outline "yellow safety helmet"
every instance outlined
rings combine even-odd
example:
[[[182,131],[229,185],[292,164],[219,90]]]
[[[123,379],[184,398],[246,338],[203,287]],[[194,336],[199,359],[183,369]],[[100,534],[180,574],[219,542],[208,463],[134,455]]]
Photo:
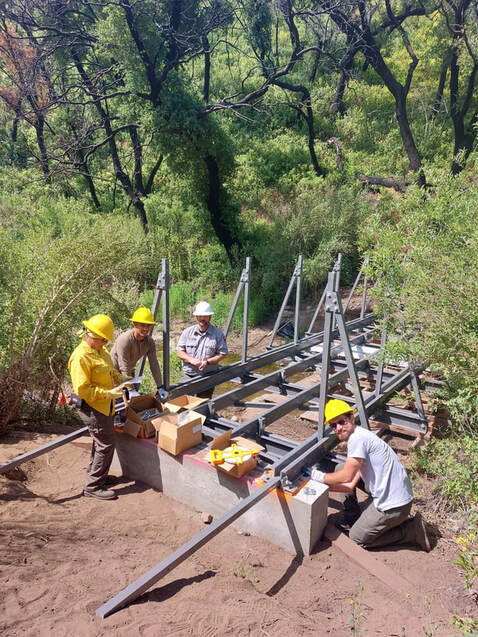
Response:
[[[94,315],[81,323],[88,329],[88,330],[95,334],[112,342],[114,341],[114,325],[112,319],[108,316],[102,313]]]
[[[349,404],[342,400],[338,399],[332,399],[326,404],[325,409],[325,424],[327,424],[332,420],[341,415],[351,413],[349,412],[356,413],[357,409],[352,409]]]
[[[145,307],[139,307],[134,313],[130,320],[130,321],[139,323],[155,325],[156,323],[152,313],[150,309]]]

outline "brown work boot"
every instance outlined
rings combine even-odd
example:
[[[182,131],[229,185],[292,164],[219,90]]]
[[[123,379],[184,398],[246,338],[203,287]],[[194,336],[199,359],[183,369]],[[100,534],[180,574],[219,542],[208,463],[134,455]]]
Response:
[[[416,513],[414,517],[410,522],[412,535],[410,537],[410,541],[414,544],[418,546],[423,550],[430,553],[431,547],[430,540],[428,535],[425,521],[420,513]]]

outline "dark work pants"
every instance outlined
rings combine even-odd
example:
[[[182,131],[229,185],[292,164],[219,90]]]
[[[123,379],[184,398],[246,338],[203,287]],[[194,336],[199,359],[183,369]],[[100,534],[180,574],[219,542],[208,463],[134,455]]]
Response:
[[[113,421],[113,416],[107,416],[95,410],[85,403],[83,405],[79,411],[80,418],[89,429],[89,433],[92,439],[92,446],[90,460],[87,472],[84,490],[91,491],[105,488],[105,480],[112,462],[115,446],[115,439]]]

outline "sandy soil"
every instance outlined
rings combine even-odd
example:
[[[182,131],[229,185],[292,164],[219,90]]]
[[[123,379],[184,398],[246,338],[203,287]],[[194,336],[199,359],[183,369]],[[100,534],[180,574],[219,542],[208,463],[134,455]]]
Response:
[[[383,584],[327,541],[317,544],[314,554],[300,559],[265,541],[227,528],[134,603],[102,621],[94,615],[97,608],[204,528],[200,511],[192,510],[139,483],[124,481],[114,488],[120,497],[116,501],[102,502],[80,495],[89,454],[89,439],[80,439],[25,464],[8,477],[0,475],[0,636],[5,637],[21,636],[167,636],[197,635],[203,637],[238,636],[294,636],[351,635],[413,637],[424,634],[436,637],[462,634],[449,622],[454,615],[478,618],[476,602],[465,595],[462,576],[454,564],[456,544],[449,534],[438,539],[430,555],[408,548],[375,551],[373,555],[410,583],[409,595],[400,594]],[[66,425],[33,426],[12,431],[0,441],[0,461],[17,456],[71,430]],[[304,425],[295,425],[297,436]],[[294,416],[288,426],[294,427]]]
[[[228,528],[171,573],[133,604],[102,621],[94,615],[97,608],[164,558],[203,528],[200,511],[193,511],[142,484],[124,481],[115,487],[119,497],[116,501],[102,502],[80,496],[89,453],[87,441],[81,439],[24,464],[9,478],[0,475],[1,524],[0,573],[0,633],[3,637],[50,635],[58,636],[141,635],[278,635],[355,635],[446,636],[461,634],[449,623],[453,614],[478,618],[476,604],[464,594],[462,577],[453,562],[456,544],[449,538],[440,538],[430,555],[408,548],[375,551],[374,555],[411,583],[409,595],[404,596],[389,589],[328,542],[319,543],[313,555],[299,559],[270,543]],[[0,461],[53,440],[56,435],[13,430],[0,446]]]

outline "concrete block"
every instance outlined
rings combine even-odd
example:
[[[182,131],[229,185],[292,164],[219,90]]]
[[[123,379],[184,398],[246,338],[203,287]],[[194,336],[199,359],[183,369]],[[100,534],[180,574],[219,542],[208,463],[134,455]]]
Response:
[[[172,456],[157,446],[154,439],[137,439],[124,434],[116,434],[116,453],[123,474],[128,478],[138,480],[191,507],[200,512],[207,511],[216,519],[226,513],[241,500],[264,484],[264,475],[257,469],[238,480],[218,470],[207,462],[207,450],[205,444],[176,456]],[[324,531],[327,521],[328,487],[320,483],[304,480],[294,494],[275,489],[233,523],[234,527],[265,539],[284,548],[292,553],[309,555]],[[304,485],[312,487],[315,493],[304,493]]]

